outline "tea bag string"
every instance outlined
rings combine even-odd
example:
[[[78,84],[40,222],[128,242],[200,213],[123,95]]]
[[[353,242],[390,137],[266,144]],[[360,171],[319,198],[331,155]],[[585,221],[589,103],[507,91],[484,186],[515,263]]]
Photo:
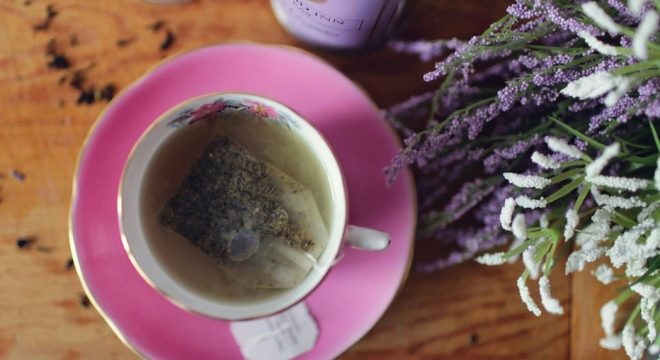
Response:
[[[311,254],[311,253],[307,252],[303,253],[312,261],[313,265],[312,267],[316,270],[327,268],[325,264],[319,264],[316,257]],[[338,256],[333,259],[331,264],[332,266],[336,265],[339,261],[343,259],[345,252],[341,250],[338,255]]]

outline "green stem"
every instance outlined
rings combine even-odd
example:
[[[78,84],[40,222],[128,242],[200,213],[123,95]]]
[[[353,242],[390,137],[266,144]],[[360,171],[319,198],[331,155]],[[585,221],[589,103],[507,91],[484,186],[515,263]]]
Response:
[[[643,157],[637,156],[630,156],[624,157],[624,160],[632,162],[638,164],[649,166],[655,166],[658,156],[658,154],[655,154]]]
[[[614,299],[614,303],[618,305],[620,305],[623,303],[635,293],[634,291],[630,289],[627,289],[623,291]]]
[[[632,225],[624,220],[616,216],[615,216],[611,219],[612,221],[612,222],[625,228],[630,228],[635,225],[634,224]]]
[[[646,70],[653,69],[660,67],[660,60],[654,60],[652,61],[646,61],[637,63],[619,68],[612,71],[612,75],[618,75],[623,76],[632,74]]]
[[[638,315],[641,309],[641,308],[639,301],[631,313],[628,319],[625,324],[627,327],[627,325],[631,325]]]
[[[569,170],[551,178],[551,183],[549,184],[553,185],[565,180],[573,177],[573,176],[581,174],[583,171],[582,167],[577,169],[575,169]]]
[[[559,236],[558,230],[550,228],[538,228],[538,230],[531,230],[536,228],[532,228],[528,230],[528,239],[520,245],[504,254],[505,258],[516,256],[522,253],[526,249],[537,242],[542,238],[555,238]]]
[[[654,125],[653,124],[651,120],[648,121],[653,137],[654,141],[659,152],[660,152],[660,139]]]
[[[544,241],[539,244],[537,248],[537,252],[534,255],[534,262],[539,263],[552,246],[552,239],[545,239]]]
[[[621,220],[623,226],[629,228],[634,226],[638,223],[622,213],[618,211],[614,211],[614,216],[620,220]]]
[[[583,166],[589,163],[583,160],[573,160],[571,161],[565,162],[560,164],[561,168],[569,168],[575,166]]]
[[[455,111],[450,114],[450,115],[437,125],[430,129],[422,131],[420,134],[425,134],[430,132],[433,133],[437,133],[443,129],[452,119],[461,114],[468,113],[474,108],[487,103],[494,100],[498,97],[494,96],[477,101],[466,107]]]
[[[660,201],[660,192],[655,193],[657,194],[650,195],[641,199],[647,203],[652,203],[658,201]]]
[[[537,239],[528,239],[520,245],[504,254],[504,257],[507,258],[519,255],[526,249],[534,243],[535,243]]]
[[[551,228],[540,228],[539,230],[531,231],[533,232],[528,232],[528,237],[531,239],[537,239],[545,237],[552,238],[559,237],[559,232],[557,229]]]
[[[585,183],[579,194],[574,206],[574,211],[578,212],[583,203],[590,190],[591,186],[591,184],[587,183]]]
[[[553,116],[549,116],[550,119],[571,134],[583,140],[592,146],[600,150],[604,149],[607,146],[587,136],[581,132],[575,129],[561,121]],[[587,161],[592,161],[588,157]]]
[[[546,260],[544,265],[544,269],[543,271],[544,275],[549,276],[555,263],[554,256],[555,251],[557,246],[558,241],[559,243],[559,238],[555,238],[553,239],[552,240],[552,245],[550,249],[550,250],[546,256]]]
[[[452,71],[446,76],[441,85],[436,91],[433,96],[431,107],[428,120],[429,122],[434,120],[438,112],[439,108],[439,100],[446,90],[454,80],[455,73]]]
[[[549,204],[559,199],[568,194],[575,189],[584,181],[584,177],[580,177],[575,179],[569,183],[565,185],[547,198],[546,199],[548,204]]]

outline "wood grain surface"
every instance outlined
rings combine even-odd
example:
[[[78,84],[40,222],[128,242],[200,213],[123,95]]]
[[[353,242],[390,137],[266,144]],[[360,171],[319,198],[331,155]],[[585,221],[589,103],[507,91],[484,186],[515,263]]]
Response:
[[[279,27],[266,0],[201,0],[178,6],[155,6],[139,0],[90,1],[80,0],[0,0],[0,289],[0,359],[126,359],[136,357],[115,336],[95,310],[80,302],[83,292],[74,271],[67,267],[69,256],[67,221],[73,172],[78,151],[90,127],[105,105],[103,101],[90,105],[77,105],[79,91],[59,81],[73,69],[89,67],[86,85],[102,86],[111,83],[122,89],[164,57],[204,45],[237,40],[287,44],[306,48]],[[548,359],[623,358],[622,352],[603,352],[596,345],[601,335],[597,311],[614,290],[601,288],[588,273],[573,277],[553,276],[553,292],[568,311],[564,316],[533,317],[520,302],[515,284],[522,266],[485,267],[470,263],[433,274],[413,273],[395,302],[371,332],[341,357],[348,359]],[[395,55],[384,49],[363,53],[341,54],[308,49],[327,59],[368,91],[379,106],[386,107],[435,85],[421,82],[421,75],[432,66],[409,56]],[[412,2],[412,13],[400,36],[407,38],[467,38],[480,32],[503,14],[509,1],[467,1],[429,0]],[[71,61],[71,69],[64,71],[47,67],[46,45],[52,38]],[[57,13],[47,30],[35,31],[32,27],[44,20],[49,3]],[[159,50],[168,29],[176,36],[171,47],[164,51]],[[26,249],[17,248],[16,239],[31,236],[34,242]],[[147,25],[164,19],[163,29],[153,32]],[[11,174],[14,169],[26,175],[22,182]],[[119,39],[129,43],[124,48],[117,45]]]

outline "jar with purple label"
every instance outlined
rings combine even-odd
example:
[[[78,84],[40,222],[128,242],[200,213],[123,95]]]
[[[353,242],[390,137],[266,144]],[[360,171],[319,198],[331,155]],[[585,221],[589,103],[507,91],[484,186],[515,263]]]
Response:
[[[403,9],[406,0],[271,0],[272,7],[278,20],[288,31],[299,39],[316,46],[340,49],[355,49],[372,47],[381,43],[392,33],[395,24]]]

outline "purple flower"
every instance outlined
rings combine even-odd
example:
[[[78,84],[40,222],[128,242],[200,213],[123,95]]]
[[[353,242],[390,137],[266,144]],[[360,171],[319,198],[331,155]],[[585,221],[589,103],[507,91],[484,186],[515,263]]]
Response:
[[[660,118],[660,100],[655,100],[647,105],[645,110],[644,111],[644,115],[648,116],[650,118]]]
[[[406,42],[408,41],[392,41],[388,44],[390,48],[398,52],[418,55],[421,61],[427,62],[444,54],[448,50],[456,50],[464,46],[466,43],[455,38],[448,40],[442,40],[430,41],[422,40]]]
[[[630,111],[637,102],[631,96],[625,95],[613,106],[608,108],[604,108],[600,113],[591,117],[589,124],[588,132],[593,133],[601,128],[606,123],[611,120],[621,123],[627,122],[632,115]]]
[[[548,20],[562,29],[570,32],[576,34],[581,31],[584,31],[594,36],[599,36],[603,33],[598,28],[584,23],[577,20],[577,13],[573,10],[561,9],[555,5],[555,3],[551,1],[541,0],[535,0],[534,5],[539,8],[539,10],[543,12]]]
[[[550,120],[551,116],[601,142],[610,144],[613,133],[625,139],[634,131],[648,135],[646,120],[660,118],[660,80],[656,77],[639,84],[631,78],[631,88],[609,107],[604,106],[604,96],[582,100],[565,96],[560,93],[569,83],[598,72],[608,72],[639,62],[631,56],[606,54],[592,49],[578,32],[585,32],[612,46],[618,43],[628,48],[631,44],[628,36],[603,33],[581,10],[582,1],[561,2],[554,0],[517,0],[506,10],[510,15],[481,35],[464,42],[453,39],[445,41],[394,42],[390,46],[397,51],[418,55],[423,62],[439,57],[449,50],[454,50],[423,77],[426,82],[448,75],[438,90],[412,98],[388,111],[392,123],[405,138],[406,147],[385,170],[391,182],[402,167],[411,166],[415,169],[420,215],[420,241],[432,241],[442,248],[445,255],[438,259],[420,263],[417,268],[423,271],[435,270],[466,260],[508,240],[500,225],[500,209],[507,197],[522,195],[537,198],[555,191],[566,183],[556,184],[545,190],[514,190],[503,182],[499,173],[505,169],[520,174],[548,174],[566,169],[541,169],[527,157],[535,149],[555,161],[565,162],[574,158],[548,150],[542,142],[545,136],[561,137],[583,152],[593,155],[594,151],[586,141],[569,136],[569,130]],[[599,4],[620,24],[634,27],[639,21],[639,15],[631,14],[623,0],[599,0]],[[525,211],[525,221],[530,228],[547,211],[569,205],[574,199],[561,198],[549,210]],[[628,168],[613,163],[605,172],[617,177]],[[588,209],[596,204],[588,197],[580,209]],[[640,151],[641,156],[648,156],[649,150]],[[640,71],[639,80],[649,75]],[[626,150],[632,153],[636,150],[631,146]]]
[[[542,142],[542,139],[538,135],[534,135],[532,138],[518,141],[507,147],[495,149],[492,153],[483,160],[484,167],[487,174],[493,174],[502,167],[502,164],[508,164],[510,160],[513,160],[519,157],[533,146]]]
[[[619,0],[606,0],[609,6],[616,10],[617,15],[615,18],[616,22],[628,26],[636,24],[641,20],[641,15],[635,15],[631,12],[626,4]],[[646,3],[645,10],[651,8]],[[642,15],[643,13],[646,11],[642,11]]]

